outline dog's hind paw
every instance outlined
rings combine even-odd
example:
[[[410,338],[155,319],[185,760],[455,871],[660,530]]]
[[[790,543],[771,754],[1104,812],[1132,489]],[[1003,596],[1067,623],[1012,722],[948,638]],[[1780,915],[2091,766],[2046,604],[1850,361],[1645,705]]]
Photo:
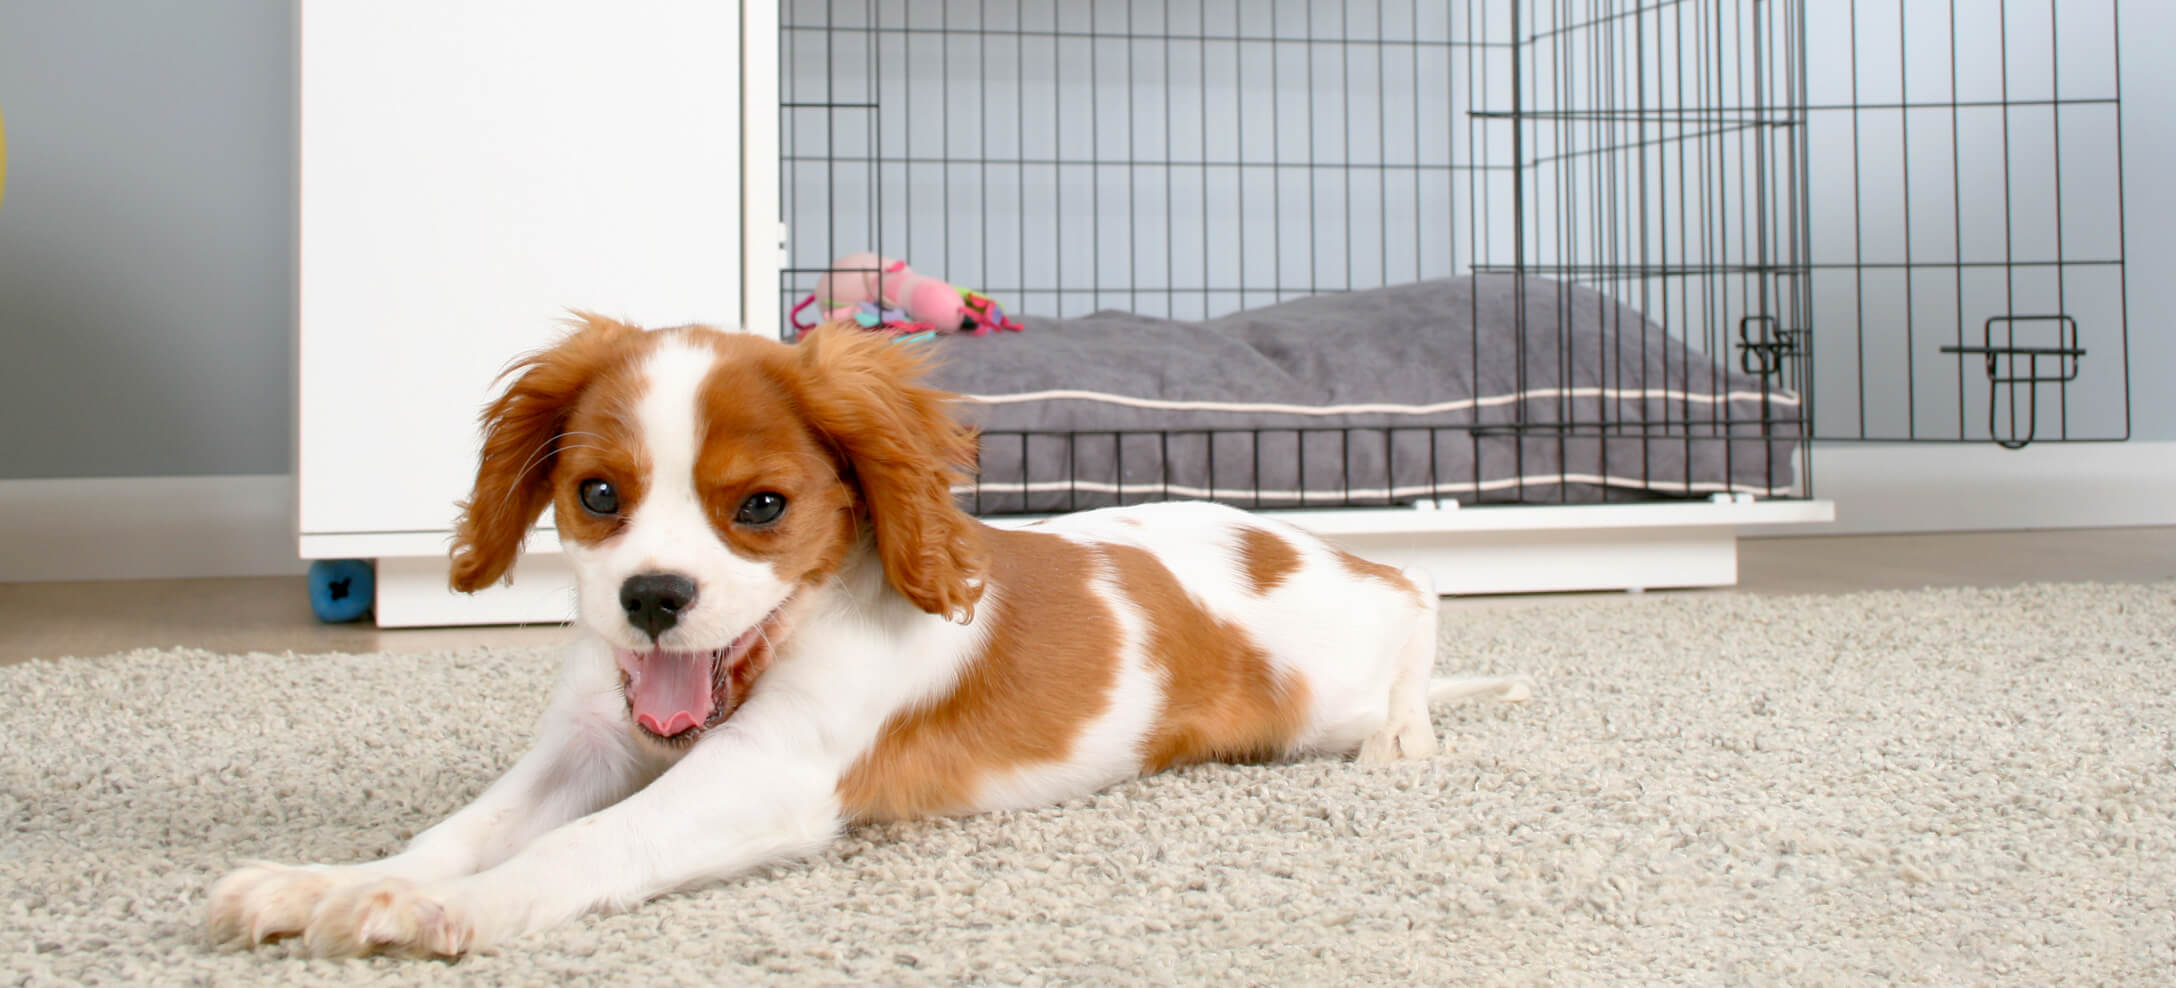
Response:
[[[1407,759],[1423,759],[1435,755],[1440,747],[1431,722],[1423,716],[1409,716],[1387,725],[1365,740],[1356,757],[1357,763],[1363,765],[1381,765]]]

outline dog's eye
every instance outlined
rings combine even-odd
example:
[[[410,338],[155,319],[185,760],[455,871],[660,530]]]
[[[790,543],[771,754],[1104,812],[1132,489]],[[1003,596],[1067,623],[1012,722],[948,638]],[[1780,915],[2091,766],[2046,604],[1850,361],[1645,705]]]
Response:
[[[766,491],[753,494],[746,498],[740,506],[734,519],[736,523],[751,525],[767,525],[776,521],[782,514],[786,507],[786,499],[780,494]]]
[[[604,516],[616,515],[620,508],[617,490],[608,481],[593,478],[582,482],[578,490],[578,498],[583,508],[593,514]]]

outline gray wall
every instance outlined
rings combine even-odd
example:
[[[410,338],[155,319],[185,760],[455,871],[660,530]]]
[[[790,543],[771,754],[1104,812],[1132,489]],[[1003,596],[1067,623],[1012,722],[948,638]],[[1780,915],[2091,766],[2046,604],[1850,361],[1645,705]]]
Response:
[[[7,186],[0,200],[0,344],[0,478],[284,473],[290,469],[294,192],[294,5],[280,0],[0,1],[0,113],[7,129]]]

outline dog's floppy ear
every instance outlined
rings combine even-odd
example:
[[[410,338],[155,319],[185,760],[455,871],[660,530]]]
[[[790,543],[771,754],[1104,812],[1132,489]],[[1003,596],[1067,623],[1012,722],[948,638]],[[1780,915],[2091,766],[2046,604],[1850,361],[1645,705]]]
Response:
[[[602,367],[621,351],[621,344],[642,331],[623,323],[584,313],[575,313],[576,330],[553,347],[520,357],[501,376],[515,379],[482,413],[483,442],[473,492],[461,505],[451,556],[450,585],[459,592],[473,592],[506,575],[519,552],[525,535],[552,500],[551,477],[567,420],[576,400]]]
[[[797,345],[798,397],[804,416],[843,459],[865,505],[879,555],[892,586],[923,610],[965,623],[981,596],[988,555],[977,523],[956,505],[951,487],[975,463],[977,436],[948,411],[949,395],[920,384],[925,366],[915,349],[847,324],[830,324],[813,331]]]

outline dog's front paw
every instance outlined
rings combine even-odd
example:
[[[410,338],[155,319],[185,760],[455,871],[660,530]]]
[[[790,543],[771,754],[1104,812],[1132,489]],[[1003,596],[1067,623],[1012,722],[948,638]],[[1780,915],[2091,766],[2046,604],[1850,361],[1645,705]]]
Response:
[[[221,949],[242,949],[302,933],[321,900],[336,887],[365,880],[348,869],[295,867],[255,861],[224,876],[212,886],[208,898],[208,933],[212,945]]]
[[[306,953],[320,957],[354,957],[380,952],[409,957],[456,959],[477,946],[476,928],[463,908],[404,879],[388,878],[338,889],[325,897],[310,916],[302,937]]]

